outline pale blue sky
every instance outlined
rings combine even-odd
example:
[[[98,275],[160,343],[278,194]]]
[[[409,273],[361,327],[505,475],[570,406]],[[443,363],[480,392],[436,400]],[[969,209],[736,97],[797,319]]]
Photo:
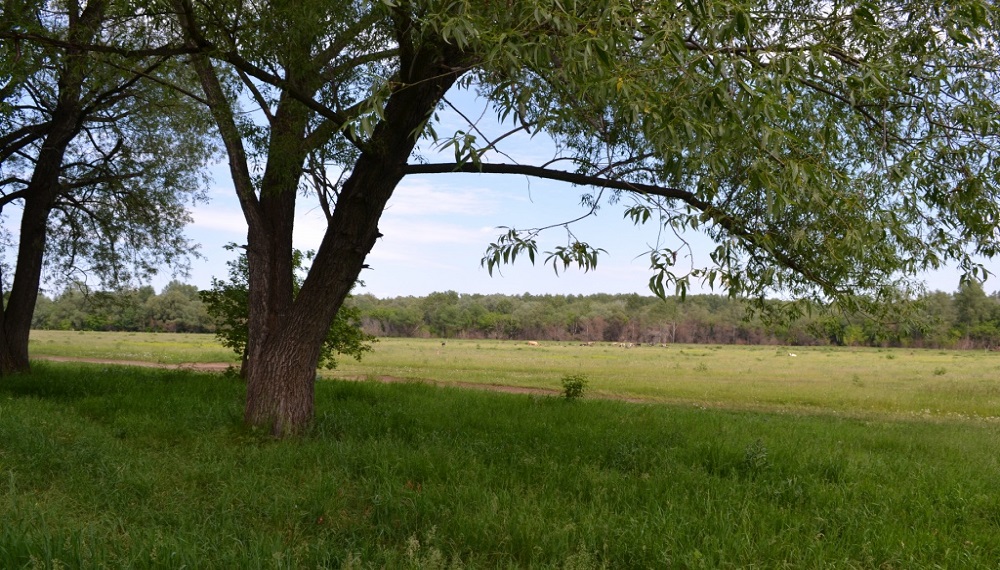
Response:
[[[406,177],[393,196],[379,226],[384,237],[378,241],[367,262],[372,268],[363,272],[365,291],[381,297],[425,294],[449,289],[465,293],[571,293],[575,294],[635,292],[649,294],[646,284],[650,274],[645,250],[658,238],[654,227],[638,228],[622,218],[621,208],[610,206],[599,211],[596,217],[574,224],[573,231],[581,239],[607,251],[594,271],[584,273],[573,268],[556,276],[540,254],[533,267],[527,259],[505,267],[491,277],[479,262],[488,245],[502,232],[497,226],[530,228],[568,221],[586,211],[578,205],[582,189],[563,183],[495,175],[450,174]],[[191,282],[204,288],[213,276],[224,277],[224,262],[232,256],[220,247],[227,242],[245,243],[246,226],[233,197],[223,182],[213,190],[211,203],[194,209],[194,223],[188,231],[193,240],[202,243],[201,252],[207,259],[194,261]],[[303,197],[295,234],[295,246],[303,249],[316,248],[325,228],[322,213]],[[539,241],[542,252],[565,242],[565,230],[554,227]]]
[[[371,268],[361,274],[366,286],[363,291],[381,297],[422,296],[435,291],[453,290],[463,293],[547,294],[634,293],[651,295],[646,285],[651,274],[645,253],[658,237],[655,226],[637,228],[623,218],[621,206],[605,206],[593,217],[573,226],[574,233],[584,241],[607,250],[594,271],[586,273],[573,268],[556,276],[551,267],[543,265],[544,256],[539,256],[534,267],[525,259],[490,276],[479,262],[486,248],[501,232],[496,226],[533,227],[568,221],[585,211],[578,203],[584,189],[559,182],[532,180],[517,176],[450,174],[406,177],[391,200],[379,226],[383,235],[367,260]],[[210,202],[193,210],[194,222],[187,231],[192,240],[200,243],[204,259],[194,261],[190,282],[202,288],[208,287],[212,276],[226,277],[225,261],[233,256],[221,247],[228,242],[245,243],[246,226],[227,180],[223,178],[212,190]],[[322,214],[308,198],[300,198],[300,211],[295,234],[295,246],[301,249],[316,248],[325,228]],[[958,288],[958,271],[948,270],[926,275],[929,288],[951,292]],[[687,236],[704,265],[711,245],[708,239],[698,234]],[[566,231],[555,227],[539,242],[542,251],[563,243]],[[997,290],[995,277],[986,284],[987,291]],[[170,279],[166,275],[158,281],[157,288]]]

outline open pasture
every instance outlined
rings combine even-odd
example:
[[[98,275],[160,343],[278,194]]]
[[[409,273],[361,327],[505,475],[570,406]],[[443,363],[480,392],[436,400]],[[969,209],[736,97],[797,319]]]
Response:
[[[139,361],[164,364],[236,362],[236,355],[230,350],[222,346],[213,334],[118,332],[67,331],[32,330],[29,347],[31,356],[47,356],[124,361]]]
[[[992,354],[919,351],[792,349],[676,346],[633,349],[484,342],[386,340],[362,363],[345,362],[335,374],[370,377],[381,375],[452,382],[490,382],[556,388],[563,373],[587,374],[596,393],[680,401],[663,405],[486,393],[429,386],[422,383],[320,382],[317,387],[317,420],[310,435],[278,442],[241,426],[242,383],[227,377],[186,370],[154,370],[96,364],[36,363],[34,374],[4,378],[0,385],[0,512],[0,567],[496,568],[517,567],[586,568],[995,568],[1000,556],[1000,422],[964,419],[991,397],[985,386],[998,365]],[[159,359],[195,361],[200,349],[170,345]],[[937,393],[940,412],[905,411]],[[840,388],[871,392],[869,400],[838,397]],[[113,357],[91,348],[90,358]],[[211,337],[186,337],[195,345]],[[822,413],[781,413],[789,409]]]
[[[563,374],[582,374],[588,377],[591,395],[745,408],[783,408],[918,415],[984,417],[1000,416],[1000,354],[977,351],[956,351],[822,347],[731,346],[680,345],[622,348],[609,342],[587,346],[564,343],[543,343],[536,347],[523,343],[488,341],[434,341],[389,339],[378,344],[375,352],[359,363],[345,361],[337,373],[412,378],[559,389]]]
[[[568,402],[555,398],[438,388],[421,383],[321,382],[317,387],[317,421],[312,433],[298,440],[276,441],[240,426],[242,383],[219,375],[89,364],[38,363],[34,374],[0,381],[0,517],[0,568],[594,568],[993,568],[1000,557],[999,424],[788,414],[590,400]]]
[[[452,383],[470,383],[560,390],[563,375],[580,373],[589,379],[588,395],[747,409],[781,409],[942,417],[995,418],[1000,415],[1000,352],[813,347],[675,345],[622,348],[610,342],[581,347],[578,343],[540,343],[540,347],[512,341],[413,339],[381,339],[361,362],[342,358],[337,370],[322,375],[353,378],[384,377]],[[65,356],[174,363],[236,362],[235,356],[217,343],[212,335],[120,333],[89,333],[37,331],[32,333],[33,356]]]

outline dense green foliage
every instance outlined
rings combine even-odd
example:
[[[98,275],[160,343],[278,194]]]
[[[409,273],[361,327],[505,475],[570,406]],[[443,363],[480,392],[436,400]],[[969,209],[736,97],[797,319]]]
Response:
[[[772,414],[584,400],[568,404],[559,398],[504,395],[375,382],[320,382],[317,387],[317,422],[307,437],[282,443],[247,430],[240,425],[241,383],[201,374],[110,367],[38,365],[32,377],[12,377],[0,387],[0,439],[5,483],[0,487],[0,567],[420,568],[469,567],[651,568],[802,567],[988,568],[1000,557],[1000,506],[996,494],[1000,433],[995,423]]]
[[[69,286],[52,298],[40,294],[33,318],[32,328],[54,330],[102,330],[164,332],[213,332],[217,326],[200,298],[198,288],[173,280],[158,293],[150,286],[114,291],[94,291],[81,284]]]
[[[905,326],[884,323],[861,315],[832,314],[820,311],[787,323],[769,324],[748,316],[745,303],[720,295],[691,295],[684,300],[627,294],[567,295],[503,295],[461,294],[451,291],[420,297],[377,298],[366,293],[350,298],[337,321],[357,335],[353,322],[360,322],[366,336],[550,340],[592,342],[833,345],[862,346],[901,346],[954,348],[990,348],[1000,346],[1000,293],[987,294],[973,281],[953,293],[932,292],[917,299],[916,320]],[[213,319],[196,287],[173,282],[157,295],[151,287],[116,293],[91,293],[71,287],[53,299],[41,298],[34,322],[35,329],[195,332],[214,332],[216,325],[238,326],[244,312],[224,313],[233,318],[230,324]],[[220,289],[224,283],[216,279],[216,293],[245,300],[245,288]],[[241,354],[241,344],[228,344]]]
[[[453,292],[435,293],[423,298],[405,297],[382,299],[363,294],[353,301],[360,308],[368,331],[385,336],[432,336],[470,338],[600,341],[642,343],[786,344],[826,344],[859,346],[992,347],[1000,345],[1000,294],[987,295],[978,283],[966,283],[955,293],[932,292],[913,301],[914,319],[907,323],[887,323],[859,313],[833,313],[821,310],[795,320],[769,324],[749,316],[745,302],[718,295],[694,295],[682,300],[675,298],[662,299],[636,295],[470,295]]]
[[[164,33],[155,20],[137,15],[128,2],[107,1],[63,4],[31,0],[4,3],[0,16],[0,34],[15,38],[0,43],[0,85],[0,212],[19,207],[30,211],[34,201],[47,213],[41,219],[48,236],[44,246],[50,279],[70,281],[84,273],[114,285],[147,278],[163,266],[186,267],[188,256],[195,248],[182,231],[191,220],[186,206],[204,199],[206,180],[201,169],[212,158],[214,143],[208,135],[207,115],[183,91],[193,79],[187,68],[166,55],[113,53],[113,48],[142,51]],[[15,245],[30,229],[23,226],[11,236]],[[107,49],[82,50],[72,42],[102,46]],[[47,188],[46,179],[58,177],[57,188]],[[4,274],[6,289],[12,276]],[[23,41],[29,36],[40,41]],[[48,156],[57,147],[57,156]]]

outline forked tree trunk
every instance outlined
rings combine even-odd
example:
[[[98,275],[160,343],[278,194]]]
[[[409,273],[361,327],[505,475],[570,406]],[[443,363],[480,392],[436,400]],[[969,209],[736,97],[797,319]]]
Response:
[[[249,306],[247,355],[244,374],[247,381],[245,420],[249,426],[268,429],[275,437],[301,433],[311,425],[314,415],[314,384],[320,349],[334,318],[363,269],[365,259],[379,237],[378,221],[401,176],[423,126],[445,93],[460,75],[462,55],[454,46],[442,45],[405,45],[408,56],[402,60],[398,79],[403,82],[387,101],[382,121],[376,126],[339,193],[327,230],[305,282],[292,302],[292,233],[295,199],[305,157],[312,150],[327,143],[325,139],[305,136],[312,112],[284,91],[272,118],[265,173],[258,189],[252,182],[243,141],[218,76],[206,55],[192,58],[228,152],[235,189],[248,224]],[[292,58],[285,80],[300,93],[312,94],[322,86],[315,69],[310,69],[308,49],[300,60]],[[194,46],[200,37],[190,4],[177,0],[176,5]],[[400,14],[400,38],[411,42],[411,22]]]
[[[416,141],[413,134],[434,108],[456,77],[435,73],[439,77],[390,100],[386,107],[385,120],[372,135],[377,151],[362,153],[341,192],[324,237],[308,275],[294,303],[282,314],[280,299],[287,298],[282,294],[274,306],[257,307],[265,313],[257,317],[251,308],[252,322],[248,365],[245,419],[249,425],[267,428],[277,437],[302,432],[311,425],[314,413],[314,384],[319,352],[329,327],[364,267],[365,259],[380,236],[378,223],[389,199],[403,176],[403,169]],[[266,265],[255,267],[252,244],[248,252],[251,274],[251,304],[261,303],[262,289],[274,291],[274,284],[255,278],[268,273]],[[269,249],[272,263],[280,256],[280,263],[287,265],[290,280],[290,244],[261,244],[260,249]]]

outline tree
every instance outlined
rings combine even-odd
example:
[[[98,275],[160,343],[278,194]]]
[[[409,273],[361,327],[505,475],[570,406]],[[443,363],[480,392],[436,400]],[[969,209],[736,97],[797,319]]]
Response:
[[[954,305],[956,314],[955,325],[962,335],[969,336],[971,332],[991,320],[993,316],[993,309],[997,304],[986,295],[980,283],[973,281],[966,281],[961,283],[959,289],[954,295]]]
[[[211,290],[200,292],[200,298],[205,304],[208,312],[218,323],[217,336],[224,346],[231,348],[241,357],[241,376],[246,377],[248,353],[248,294],[249,272],[246,253],[241,253],[236,260],[228,262],[230,278],[226,282],[213,277]],[[376,341],[375,337],[365,334],[360,328],[361,314],[356,307],[344,306],[337,314],[327,333],[320,351],[319,365],[331,370],[336,367],[336,355],[341,354],[360,360],[364,353],[372,350],[371,343]],[[305,269],[304,263],[313,256],[312,252],[302,252],[296,249],[293,253],[293,282],[295,295],[300,290],[302,283],[301,271]],[[232,251],[239,247],[230,243],[225,248]]]
[[[184,256],[193,249],[181,232],[189,217],[184,203],[198,198],[202,184],[197,171],[211,153],[206,133],[209,124],[182,92],[164,83],[182,84],[186,68],[166,55],[121,55],[113,50],[137,50],[163,37],[153,18],[133,13],[131,3],[112,0],[53,2],[34,0],[5,1],[0,19],[0,68],[8,73],[0,89],[0,210],[6,215],[16,205],[22,206],[14,271],[0,316],[0,375],[29,370],[28,335],[45,264],[64,281],[76,281],[89,273],[106,284],[119,284],[154,273],[164,263],[183,268]]]
[[[905,275],[951,260],[973,276],[980,271],[975,255],[996,255],[1000,181],[997,10],[991,3],[869,0],[830,3],[781,0],[752,3],[718,0],[665,3],[605,0],[595,2],[402,0],[244,3],[173,0],[185,41],[230,158],[232,179],[248,225],[247,421],[280,435],[305,430],[313,416],[313,373],[325,335],[379,236],[378,220],[399,181],[407,175],[461,172],[508,174],[557,180],[590,188],[582,197],[591,214],[607,203],[624,203],[626,217],[637,223],[657,223],[671,239],[650,248],[651,289],[663,296],[671,286],[683,293],[692,277],[720,285],[734,295],[763,300],[772,293],[878,308],[907,293]],[[328,228],[298,295],[293,294],[291,240],[296,198],[312,193],[328,218]],[[511,132],[492,137],[473,120],[462,130],[438,134],[437,111],[459,104],[448,93],[473,89]],[[541,229],[509,230],[490,246],[482,263],[491,269],[520,255],[535,260]],[[550,135],[559,154],[534,164],[512,164],[502,152],[511,133]],[[555,270],[593,267],[601,251],[568,231],[568,241],[546,253]],[[719,244],[705,266],[678,267],[688,248],[680,231],[703,231]],[[455,150],[455,161],[436,163],[415,153],[424,137]]]
[[[208,310],[199,293],[197,287],[174,280],[165,286],[159,295],[153,296],[146,301],[145,306],[152,328],[169,332],[204,332],[209,328],[211,319]]]

